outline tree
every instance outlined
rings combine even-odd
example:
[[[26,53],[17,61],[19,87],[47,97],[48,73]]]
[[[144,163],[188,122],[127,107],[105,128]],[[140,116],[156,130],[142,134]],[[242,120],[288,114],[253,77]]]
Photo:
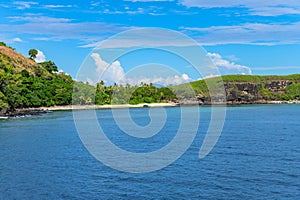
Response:
[[[30,75],[28,71],[24,69],[21,71],[21,75],[24,77],[29,77]]]
[[[55,64],[55,63],[51,61],[47,61],[39,64],[41,65],[41,66],[45,68],[48,72],[53,73],[54,72],[58,72],[58,68]]]
[[[7,46],[5,42],[0,42],[0,46]]]
[[[39,52],[35,49],[30,49],[28,53],[30,57],[30,59],[35,59],[38,53]]]
[[[7,102],[7,100],[4,94],[0,91],[0,113],[2,109],[5,108],[9,108],[9,106]]]

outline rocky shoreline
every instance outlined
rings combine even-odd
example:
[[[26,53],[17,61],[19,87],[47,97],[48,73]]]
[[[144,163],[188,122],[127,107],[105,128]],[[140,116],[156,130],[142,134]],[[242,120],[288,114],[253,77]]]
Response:
[[[55,106],[48,107],[30,108],[26,108],[10,110],[4,110],[0,111],[0,119],[4,119],[16,117],[28,116],[32,116],[45,114],[53,111],[74,110],[98,109],[121,108],[132,108],[153,107],[169,107],[176,106],[179,104],[173,103],[143,103],[145,104],[129,105],[131,104],[111,105],[75,105]]]
[[[5,118],[9,118],[25,116],[34,116],[48,113],[49,111],[43,109],[35,108],[37,109],[33,108],[29,108],[27,109],[23,109],[9,110],[4,113],[0,113],[0,118],[5,119]]]

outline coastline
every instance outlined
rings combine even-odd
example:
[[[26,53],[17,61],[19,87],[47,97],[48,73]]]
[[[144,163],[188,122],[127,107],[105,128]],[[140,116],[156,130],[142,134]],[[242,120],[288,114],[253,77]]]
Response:
[[[254,104],[252,105],[259,104],[300,104],[300,100],[283,101],[279,100],[268,101],[266,100],[260,100],[256,101],[251,101],[247,102],[243,101],[238,102],[236,101],[230,102],[232,101],[227,101],[226,105],[245,105]]]
[[[72,110],[76,110],[97,109],[105,109],[126,108],[139,108],[146,107],[150,108],[159,107],[173,107],[183,105],[197,105],[194,103],[195,104],[190,104],[170,103],[144,103],[140,104],[134,104],[136,105],[128,104],[123,104],[103,105],[69,105],[61,106],[41,107],[37,108],[46,111],[53,111]],[[250,102],[247,103],[243,102],[229,102],[217,104],[215,105],[238,105],[259,104],[300,104],[300,100],[295,100],[291,101],[270,101]],[[199,106],[206,105],[212,105],[210,104],[199,104]]]
[[[134,104],[136,105],[130,104],[119,104],[99,105],[69,105],[61,106],[41,107],[37,108],[37,109],[45,111],[53,111],[72,110],[76,110],[97,109],[105,109],[126,108],[138,108],[147,107],[151,108],[158,107],[173,107],[183,105],[197,105],[194,103],[188,104],[172,103],[144,103],[140,104]],[[259,104],[300,104],[300,100],[295,100],[291,101],[268,101],[248,102],[229,102],[217,104],[215,105],[243,105],[254,104],[252,105]],[[210,104],[199,104],[199,106],[204,105],[212,105]]]
[[[270,101],[269,104],[300,104],[300,100],[293,100],[291,101]]]
[[[17,109],[13,111],[10,111],[6,113],[0,113],[0,119],[7,119],[12,117],[31,116],[45,114],[49,112],[56,111],[80,110],[97,109],[107,109],[130,108],[141,108],[145,107],[149,108],[162,107],[173,107],[183,105],[181,106],[198,105],[196,104],[198,103],[181,103],[183,104],[177,103],[143,103],[141,104],[132,105],[130,104],[126,104],[104,105],[73,105],[57,106],[45,107],[29,108],[25,108]],[[294,100],[292,101],[273,101],[239,102],[231,102],[229,101],[225,103],[219,103],[213,105],[242,105],[269,104],[300,104],[300,100]],[[198,104],[199,106],[205,106],[205,105],[209,106],[212,104]]]
[[[126,108],[141,108],[146,107],[150,108],[159,107],[171,107],[178,106],[178,104],[174,103],[144,103],[142,104],[133,105],[129,104],[108,105],[72,105],[56,106],[46,107],[26,108],[19,108],[12,111],[12,110],[8,111],[4,113],[0,113],[0,119],[6,119],[14,117],[31,116],[45,114],[54,111],[58,111],[77,110],[98,109],[105,109]]]
[[[72,105],[60,106],[42,107],[37,108],[43,110],[48,111],[52,111],[71,110],[77,110],[96,109],[106,109],[125,108],[135,108],[150,107],[148,108],[155,107],[171,107],[178,106],[178,104],[174,103],[145,103],[141,104],[138,104],[134,105],[130,104],[123,104],[105,105]]]

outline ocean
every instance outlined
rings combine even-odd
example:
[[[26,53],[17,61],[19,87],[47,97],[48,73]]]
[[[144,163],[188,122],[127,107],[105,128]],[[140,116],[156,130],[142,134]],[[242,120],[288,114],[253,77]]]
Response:
[[[199,115],[200,119],[190,145],[173,161],[158,169],[151,168],[155,163],[151,158],[140,164],[140,168],[127,168],[126,166],[134,162],[136,158],[124,157],[111,152],[99,152],[96,156],[90,153],[82,141],[82,135],[78,134],[76,127],[80,123],[82,128],[91,134],[96,131],[91,124],[92,118],[88,110],[74,111],[76,116],[82,116],[81,121],[74,123],[74,116],[72,111],[55,111],[51,113],[35,116],[0,120],[0,199],[176,199],[299,199],[300,193],[300,105],[254,105],[232,106],[226,107],[226,116],[223,128],[215,146],[208,155],[200,159],[199,152],[211,121],[211,107],[198,107],[132,108],[128,110],[132,120],[128,122],[125,113],[120,112],[118,116],[119,123],[128,123],[126,131],[135,130],[131,123],[137,124],[137,127],[146,127],[153,122],[155,126],[161,126],[155,135],[150,135],[151,128],[141,132],[142,138],[129,135],[121,128],[111,109],[103,109],[95,111],[96,120],[110,142],[122,150],[135,154],[142,154],[147,156],[149,152],[154,152],[165,147],[175,139],[181,124],[183,113],[185,118],[190,124],[191,131],[195,124],[195,109],[199,109]],[[100,161],[96,158],[109,155],[110,161]],[[174,152],[166,151],[164,156],[173,156]],[[123,161],[116,167],[110,164],[118,161]],[[188,143],[183,136],[179,142]],[[184,134],[189,134],[189,126]],[[221,106],[215,109],[225,109]],[[161,125],[160,120],[166,120]],[[148,173],[142,170],[149,169]],[[179,143],[178,149],[182,148]]]

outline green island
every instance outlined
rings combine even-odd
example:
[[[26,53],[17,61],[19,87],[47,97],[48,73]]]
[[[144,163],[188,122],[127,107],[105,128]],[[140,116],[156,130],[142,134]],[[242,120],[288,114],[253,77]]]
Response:
[[[144,103],[171,103],[188,104],[192,103],[203,104],[210,104],[212,90],[218,91],[221,87],[225,89],[226,101],[227,104],[240,104],[269,103],[279,101],[289,101],[298,102],[300,94],[300,74],[296,74],[284,76],[228,75],[217,78],[210,78],[179,85],[166,87],[157,87],[153,84],[142,83],[138,85],[120,85],[116,84],[108,86],[101,81],[95,85],[73,80],[71,76],[63,72],[58,71],[58,68],[53,61],[48,61],[40,63],[35,62],[34,59],[37,53],[36,49],[30,49],[28,58],[17,52],[3,42],[0,42],[0,115],[14,115],[16,110],[20,109],[70,105],[105,105],[130,104],[134,105]],[[209,88],[207,85],[213,85]]]

